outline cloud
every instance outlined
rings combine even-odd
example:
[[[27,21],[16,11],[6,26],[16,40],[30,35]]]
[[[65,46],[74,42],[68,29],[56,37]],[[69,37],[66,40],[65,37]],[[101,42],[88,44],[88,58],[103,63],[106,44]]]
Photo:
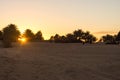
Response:
[[[116,34],[118,32],[110,31],[101,31],[97,32],[94,32],[94,34]]]

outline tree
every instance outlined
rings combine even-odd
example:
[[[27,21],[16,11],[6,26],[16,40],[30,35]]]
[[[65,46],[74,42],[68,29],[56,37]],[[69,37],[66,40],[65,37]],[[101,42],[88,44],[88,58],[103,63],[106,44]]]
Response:
[[[54,41],[56,42],[60,42],[60,38],[59,34],[56,34],[54,37]]]
[[[27,38],[28,41],[33,41],[35,38],[35,36],[33,32],[31,31],[33,30],[27,29],[26,29],[24,34],[22,35]]]
[[[60,40],[61,40],[62,43],[66,43],[67,42],[67,38],[65,36],[61,36]]]
[[[85,32],[80,29],[73,31],[73,33],[68,33],[66,36],[62,35],[64,36],[59,36],[59,34],[55,34],[57,35],[51,37],[50,40],[51,42],[55,41],[56,42],[69,43],[90,43],[90,44],[95,42],[97,40],[96,37],[91,34],[90,33],[89,31]]]
[[[92,44],[93,43],[97,40],[97,38],[91,34],[88,36],[87,42],[88,40],[88,43]]]
[[[113,36],[108,34],[102,37],[104,43],[105,42],[107,44],[116,44],[115,36]]]
[[[35,40],[39,40],[40,41],[44,40],[43,35],[42,37],[42,33],[43,32],[39,31],[35,34]]]
[[[73,32],[73,34],[76,40],[76,42],[83,42],[81,41],[83,34],[84,36],[84,32],[80,29],[76,30]]]
[[[11,24],[7,26],[8,27],[3,28],[3,41],[4,47],[11,47],[12,46],[12,42],[13,42],[17,41],[19,36],[20,36],[20,31],[18,30],[16,25],[15,24]]]
[[[68,43],[72,43],[76,42],[76,37],[72,34],[70,33],[66,35],[67,41]]]
[[[86,32],[84,32],[82,38],[86,44],[87,42],[88,44],[90,36],[90,32],[88,31]]]
[[[4,32],[0,31],[0,40],[3,40],[3,33]]]
[[[120,42],[120,30],[116,36],[116,41]]]
[[[84,33],[84,34],[82,39],[86,42],[84,43],[90,43],[90,44],[95,42],[97,39],[96,37],[89,33],[91,32],[87,31]]]
[[[54,36],[51,36],[49,40],[50,42],[54,42]]]

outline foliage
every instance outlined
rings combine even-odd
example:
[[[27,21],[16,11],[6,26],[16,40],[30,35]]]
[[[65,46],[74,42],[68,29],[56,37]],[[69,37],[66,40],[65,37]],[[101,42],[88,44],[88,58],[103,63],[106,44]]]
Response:
[[[39,31],[35,34],[35,40],[39,40],[40,41],[44,40],[43,35],[42,37],[42,33],[43,32]]]
[[[102,37],[104,43],[105,42],[107,44],[117,44],[116,40],[116,36],[113,36],[108,34]]]
[[[85,32],[80,29],[73,31],[73,33],[69,33],[65,36],[63,36],[65,35],[61,36],[58,34],[54,35],[56,36],[51,36],[50,41],[52,40],[52,43],[53,41],[59,43],[57,42],[64,43],[93,43],[97,40],[96,37],[91,34],[89,33],[91,32],[86,31],[88,32]]]
[[[56,42],[60,42],[60,38],[59,34],[56,34],[54,37],[54,41]]]
[[[84,32],[80,29],[76,30],[73,32],[73,35],[76,41],[74,42],[83,42],[81,40],[84,34]]]
[[[77,41],[77,39],[76,41],[77,37],[70,33],[69,32],[66,36],[66,42],[71,43],[73,43]]]
[[[120,42],[120,30],[116,36],[116,41]]]
[[[54,36],[51,36],[49,40],[50,42],[54,42]]]
[[[3,33],[4,32],[0,31],[0,40],[3,40]]]
[[[26,29],[24,34],[22,35],[27,38],[28,41],[33,41],[35,37],[34,36],[34,32],[33,34],[32,30],[28,29]]]
[[[32,30],[28,29],[26,29],[24,34],[22,35],[27,38],[28,41],[43,41],[44,39],[42,35],[42,32],[40,31],[38,31],[35,35]]]
[[[20,31],[18,30],[16,25],[12,24],[8,25],[7,27],[3,28],[3,41],[4,47],[11,47],[12,46],[12,42],[18,41],[17,40],[20,35]]]
[[[54,35],[56,36],[51,36],[49,40],[50,42],[63,43],[91,43],[89,44],[96,42],[97,38],[88,31],[86,31],[86,32],[81,29],[77,29],[79,30],[76,30],[71,33],[69,33],[65,35],[60,36],[59,34]],[[2,29],[4,30],[0,31],[0,40],[2,40],[4,47],[10,47],[12,46],[12,42],[13,42],[17,41],[20,35],[20,31],[18,30],[16,25],[15,24],[11,24],[6,27]],[[35,34],[31,31],[33,30],[27,29],[26,29],[24,34],[22,35],[26,38],[27,38],[28,41],[43,41],[44,39],[41,31],[39,31]],[[119,44],[120,42],[120,32],[119,30],[118,34],[113,36],[108,34],[103,36],[101,36],[103,37],[99,40],[105,42],[107,44]]]

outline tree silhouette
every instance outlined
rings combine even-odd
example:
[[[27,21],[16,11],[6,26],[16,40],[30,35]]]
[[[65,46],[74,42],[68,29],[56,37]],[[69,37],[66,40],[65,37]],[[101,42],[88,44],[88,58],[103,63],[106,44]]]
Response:
[[[117,40],[119,44],[120,42],[120,30],[116,36],[116,42]]]
[[[0,31],[0,40],[3,40],[3,33],[4,32]]]
[[[84,43],[90,43],[90,44],[95,42],[97,39],[96,37],[89,33],[91,32],[88,31],[86,32],[85,32],[82,39],[86,42]]]
[[[72,43],[76,42],[76,36],[74,36],[74,35],[70,33],[66,35],[67,41],[68,43]]]
[[[81,40],[84,33],[81,29],[77,29],[79,30],[75,30],[73,33],[74,36],[76,40],[76,42],[83,42]]]
[[[26,29],[24,34],[22,35],[25,37],[26,37],[28,41],[33,41],[35,39],[34,32],[33,34],[32,30],[28,29]]]
[[[20,36],[20,31],[18,30],[16,25],[12,24],[8,25],[7,27],[3,28],[3,41],[4,47],[11,47],[12,46],[12,42],[13,42],[17,41],[19,36]]]
[[[56,34],[54,37],[54,41],[58,43],[59,41],[60,43],[60,38],[59,34]]]
[[[35,40],[40,41],[44,40],[43,35],[42,37],[42,33],[43,32],[39,31],[35,34]]]
[[[114,36],[107,34],[107,35],[102,37],[104,43],[105,42],[107,44],[116,44],[115,36]]]
[[[88,43],[90,43],[90,44],[95,42],[97,39],[96,37],[91,34],[90,34],[88,38]]]
[[[82,38],[86,44],[87,43],[89,42],[90,32],[88,31],[86,32],[84,32]]]
[[[54,42],[54,36],[51,36],[49,40],[50,42]]]
[[[59,36],[59,34],[54,35],[56,36],[51,36],[50,41],[51,42],[55,41],[54,42],[68,43],[90,43],[90,44],[95,42],[97,40],[96,37],[91,34],[90,33],[89,31],[85,32],[80,29],[73,31],[73,33],[68,33],[66,36],[62,35],[64,36]]]
[[[60,40],[61,40],[62,43],[66,43],[67,42],[67,38],[65,36],[61,36]]]

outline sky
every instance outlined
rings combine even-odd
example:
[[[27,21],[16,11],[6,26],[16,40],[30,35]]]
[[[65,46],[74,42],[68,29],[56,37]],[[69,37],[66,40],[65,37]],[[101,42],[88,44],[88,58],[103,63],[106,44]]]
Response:
[[[16,24],[19,30],[23,33],[26,29],[30,29],[35,33],[39,30],[41,30],[45,39],[49,39],[50,37],[51,36],[56,34],[57,33],[61,35],[65,35],[68,33],[72,33],[74,30],[81,29],[84,31],[89,31],[97,37],[100,38],[100,36],[107,34],[116,34],[119,30],[120,32],[120,0],[0,0],[0,30],[1,30],[9,24]]]

